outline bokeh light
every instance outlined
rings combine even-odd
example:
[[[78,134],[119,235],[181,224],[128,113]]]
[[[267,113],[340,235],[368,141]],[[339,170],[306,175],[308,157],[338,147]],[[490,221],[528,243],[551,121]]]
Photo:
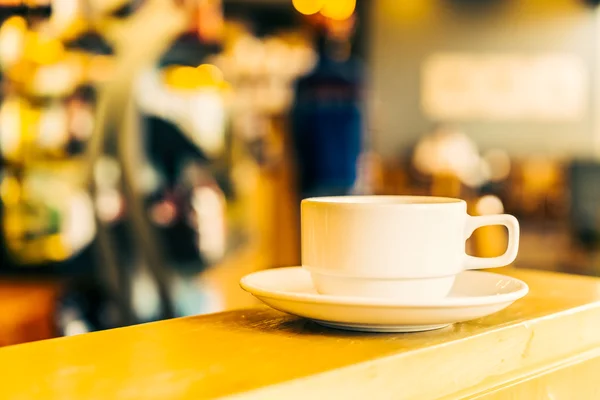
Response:
[[[345,20],[351,17],[355,11],[356,5],[356,0],[327,0],[324,4],[321,10],[321,14],[331,19],[336,20]]]
[[[7,19],[0,28],[0,62],[5,68],[19,61],[22,56],[27,28],[27,23],[21,16],[14,16]]]
[[[292,0],[293,5],[296,10],[300,13],[304,15],[312,15],[318,13],[323,7],[326,0]]]
[[[476,215],[485,215],[502,214],[504,211],[504,206],[500,198],[496,196],[492,195],[485,195],[478,200],[476,204]]]
[[[51,235],[41,242],[44,250],[44,255],[48,260],[57,262],[63,260],[67,258],[71,255],[62,239],[61,235],[55,234],[57,235]]]
[[[37,142],[42,148],[49,149],[56,149],[64,147],[68,140],[68,116],[66,108],[57,102],[40,112],[38,135]]]
[[[164,69],[163,73],[163,77],[166,84],[171,87],[176,89],[185,90],[194,89],[199,85],[197,80],[198,76],[197,71],[195,68],[188,66],[171,66]]]
[[[340,21],[348,19],[353,15],[356,7],[356,0],[292,0],[294,8],[300,13],[304,15],[313,15],[318,13],[330,19]]]
[[[222,71],[214,65],[210,64],[203,64],[197,67],[198,81],[200,86],[219,86],[224,80]]]
[[[219,88],[223,86],[223,74],[219,68],[214,65],[208,64],[203,64],[196,68],[189,66],[182,66],[178,65],[165,68],[163,72],[163,78],[166,84],[173,89],[184,90],[196,90],[200,88],[212,87]]]
[[[32,61],[42,65],[53,64],[64,58],[64,46],[59,40],[43,36],[33,32],[29,32],[27,36],[26,49],[26,56]]]
[[[104,222],[114,222],[120,217],[123,211],[124,204],[122,197],[118,191],[114,189],[104,189],[99,191],[96,197],[95,204],[99,219]]]
[[[1,105],[0,108],[0,154],[6,159],[12,159],[16,157],[20,149],[22,140],[21,133],[23,129],[24,110],[23,103],[20,99],[13,97],[7,97]]]
[[[151,207],[150,212],[150,217],[154,223],[160,226],[168,226],[172,224],[177,216],[177,209],[174,203],[167,200],[159,203]]]
[[[17,206],[21,198],[21,187],[19,183],[15,177],[11,176],[5,176],[0,182],[0,198],[5,206],[10,207]]]
[[[508,178],[511,170],[511,161],[509,156],[506,151],[499,149],[492,149],[485,153],[483,157],[488,164],[490,168],[490,172],[491,174],[490,179],[496,182],[504,180]]]

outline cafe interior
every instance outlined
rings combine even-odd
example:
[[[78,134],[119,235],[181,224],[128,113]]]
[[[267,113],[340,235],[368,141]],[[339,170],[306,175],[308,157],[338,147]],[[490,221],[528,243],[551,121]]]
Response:
[[[599,310],[592,321],[579,324],[572,342],[600,335],[600,238],[600,1],[586,0],[0,0],[0,365],[0,371],[9,371],[37,346],[59,346],[40,356],[57,368],[64,356],[59,347],[86,338],[103,347],[102,335],[155,326],[166,331],[170,321],[219,321],[245,317],[239,310],[265,310],[259,300],[239,287],[240,278],[254,272],[301,265],[300,201],[309,197],[351,195],[410,195],[464,198],[470,216],[512,214],[521,224],[519,255],[513,264],[495,272],[512,271],[530,285],[530,297],[548,313],[531,316],[505,310],[515,324],[553,315],[549,307],[564,296],[581,300],[576,309]],[[421,333],[359,338],[302,324],[334,358],[339,340],[360,341],[358,352],[404,340],[412,347]],[[507,231],[500,225],[477,229],[466,243],[468,255],[497,257],[507,249]],[[137,397],[88,395],[81,383],[78,392],[60,393],[64,385],[51,385],[28,398],[186,398],[182,392],[156,392]],[[212,398],[271,385],[263,375],[247,385],[203,383],[214,389],[189,398]],[[205,380],[213,375],[222,355],[215,350],[207,352]],[[420,395],[414,389],[411,395],[380,398],[449,398],[459,390]],[[509,397],[600,399],[600,387],[591,383],[591,391],[576,397]],[[250,398],[297,398],[298,392],[270,392]],[[241,360],[227,374],[242,374],[254,364]],[[313,398],[360,398],[323,391]],[[28,385],[24,376],[15,394]],[[280,376],[274,384],[297,378]],[[429,386],[421,377],[414,386]],[[461,335],[470,328],[453,327]]]

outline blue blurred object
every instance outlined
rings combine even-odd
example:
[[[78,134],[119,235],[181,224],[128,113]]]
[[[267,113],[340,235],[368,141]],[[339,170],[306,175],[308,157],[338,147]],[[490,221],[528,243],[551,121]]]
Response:
[[[326,38],[322,37],[318,40],[319,61],[315,69],[309,75],[297,80],[295,92],[295,100],[291,112],[293,141],[295,145],[300,183],[300,193],[303,198],[307,197],[329,195],[341,195],[349,193],[353,188],[357,179],[358,160],[362,147],[363,113],[361,108],[362,70],[360,63],[353,56],[341,61],[328,55]]]

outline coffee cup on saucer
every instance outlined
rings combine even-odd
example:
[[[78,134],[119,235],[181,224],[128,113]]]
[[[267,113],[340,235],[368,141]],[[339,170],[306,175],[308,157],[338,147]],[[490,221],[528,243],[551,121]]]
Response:
[[[301,206],[302,244],[302,265],[310,273],[317,292],[328,295],[377,298],[389,298],[414,301],[429,301],[446,297],[450,291],[458,274],[465,270],[499,267],[512,263],[517,255],[519,243],[519,224],[516,218],[510,215],[471,216],[467,214],[467,206],[464,200],[440,197],[416,196],[341,196],[304,199]],[[504,254],[498,257],[484,258],[469,256],[465,251],[466,241],[477,228],[491,225],[504,225],[508,230],[508,245]]]

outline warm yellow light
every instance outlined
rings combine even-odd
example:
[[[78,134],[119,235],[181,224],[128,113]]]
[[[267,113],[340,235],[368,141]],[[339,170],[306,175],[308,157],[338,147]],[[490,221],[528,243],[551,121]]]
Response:
[[[197,69],[199,84],[201,86],[216,86],[223,82],[224,80],[222,71],[214,65],[210,64],[201,64]]]
[[[218,86],[221,91],[228,93],[232,91],[232,87],[231,84],[225,81],[222,81]]]
[[[3,217],[4,221],[3,222],[4,234],[7,239],[9,239],[9,246],[11,241],[18,240],[24,235],[25,231],[25,224],[24,219],[22,213],[19,208],[11,207],[5,210]],[[11,245],[14,246],[14,243]]]
[[[292,0],[293,5],[296,10],[302,14],[307,15],[312,15],[318,13],[323,7],[326,0]]]
[[[7,206],[15,206],[19,203],[21,196],[21,187],[17,179],[11,176],[7,176],[0,183],[0,197],[3,203]]]
[[[43,65],[54,64],[63,58],[64,54],[64,47],[62,43],[56,39],[42,36],[36,33],[30,32],[27,38],[26,53],[26,57],[36,63]]]
[[[98,55],[94,55],[88,58],[87,68],[83,70],[87,73],[87,78],[91,81],[96,82],[100,82],[109,80],[113,73],[115,64],[114,57],[112,56]]]
[[[26,20],[22,17],[18,16],[12,16],[5,20],[6,21],[2,24],[2,28],[7,28],[16,29],[20,31],[25,31],[27,28],[27,24]]]
[[[169,86],[173,88],[180,89],[194,89],[198,87],[199,83],[199,75],[196,68],[188,66],[174,66],[168,67],[164,70],[164,77],[165,83]]]
[[[501,200],[497,196],[491,195],[485,195],[478,200],[476,204],[476,215],[485,215],[502,214],[504,211],[504,206]]]
[[[24,110],[23,103],[18,98],[8,97],[2,104],[0,107],[0,152],[5,158],[12,159],[17,158],[20,152],[23,139],[22,134],[23,128]]]
[[[336,20],[345,20],[351,17],[355,11],[356,5],[356,0],[326,0],[321,10],[321,14],[331,19]]]
[[[7,19],[0,28],[0,60],[4,68],[8,67],[18,62],[22,56],[27,25],[25,20],[22,17],[14,16]]]
[[[202,64],[196,68],[187,66],[173,66],[165,68],[163,75],[165,83],[170,87],[181,90],[194,90],[202,88],[211,87],[220,88],[224,81],[223,74],[219,68],[211,64]]]
[[[42,244],[46,258],[52,261],[62,261],[70,256],[70,252],[59,234],[55,234],[48,237],[43,240]]]

